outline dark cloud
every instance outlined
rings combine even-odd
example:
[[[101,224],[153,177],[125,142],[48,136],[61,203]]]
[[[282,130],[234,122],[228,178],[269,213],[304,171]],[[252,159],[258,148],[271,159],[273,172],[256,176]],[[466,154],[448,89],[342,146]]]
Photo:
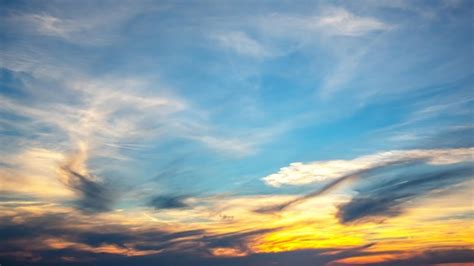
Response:
[[[247,245],[249,239],[258,236],[278,230],[276,229],[260,229],[256,230],[253,230],[241,232],[237,232],[224,234],[207,236],[203,237],[202,241],[206,244],[207,247],[212,248],[232,248],[244,253],[250,252]]]
[[[139,266],[146,265],[177,266],[191,265],[208,266],[289,266],[299,265],[302,266],[326,265],[332,261],[354,256],[364,255],[363,248],[358,248],[342,250],[332,249],[313,249],[274,253],[261,253],[240,257],[218,257],[187,252],[179,251],[164,252],[159,254],[140,256],[128,256],[102,253],[98,254],[84,252],[67,248],[59,250],[52,250],[41,253],[40,259],[25,261],[19,261],[12,257],[7,257],[0,255],[0,261],[11,266],[24,265],[47,266],[64,265],[78,265],[76,266],[95,265]]]
[[[19,193],[4,190],[0,190],[0,202],[22,201],[30,201],[37,200],[36,198],[28,195],[23,195]]]
[[[8,217],[0,217],[0,237],[2,240],[3,244],[2,248],[6,248],[7,241],[18,239],[31,239],[42,236],[47,235],[61,235],[64,231],[61,229],[62,225],[66,220],[67,214],[56,214],[54,215],[40,216],[33,219],[29,219],[24,223],[18,223],[14,221],[16,216]]]
[[[66,246],[59,251],[44,244],[47,239],[57,239],[61,241],[86,245],[92,248],[96,248],[106,245],[111,245],[125,249],[132,249],[138,252],[147,252],[169,254],[163,257],[159,256],[154,258],[159,262],[165,258],[170,263],[164,265],[179,265],[173,263],[173,256],[203,258],[212,256],[212,250],[216,248],[231,248],[245,253],[249,252],[247,244],[250,239],[270,232],[276,229],[266,229],[220,234],[210,233],[204,230],[191,230],[171,232],[149,229],[137,229],[131,230],[126,227],[114,224],[82,224],[78,222],[84,217],[65,214],[46,215],[40,216],[23,214],[20,222],[18,222],[18,215],[0,218],[0,237],[2,241],[2,247],[0,251],[0,263],[9,262],[9,265],[59,265],[66,264],[62,257],[73,258],[80,261],[84,258],[92,259],[98,265],[114,265],[106,263],[110,259],[121,261],[125,264],[130,261],[125,258],[127,254],[98,254]]]
[[[11,266],[25,265],[44,266],[73,265],[77,266],[94,265],[139,266],[148,265],[173,266],[197,265],[202,266],[313,266],[326,265],[341,266],[353,265],[336,262],[344,259],[369,255],[383,255],[386,253],[380,252],[372,253],[365,251],[367,246],[357,247],[357,248],[341,250],[333,249],[310,249],[284,252],[251,254],[247,256],[239,257],[221,257],[199,256],[191,253],[175,252],[168,252],[152,255],[130,257],[126,256],[109,254],[92,254],[80,251],[69,249],[55,250],[43,253],[42,259],[27,262],[23,261],[18,261],[13,258],[0,256],[0,261]],[[446,263],[469,263],[473,261],[474,257],[474,251],[467,249],[446,249],[442,250],[437,250],[421,252],[414,256],[408,258],[400,259],[397,252],[388,253],[396,259],[385,262],[367,263],[363,265],[378,265],[383,266],[402,265],[411,265],[424,266],[441,264]]]
[[[474,168],[467,166],[451,169],[447,169],[423,173],[413,173],[395,177],[385,182],[367,186],[358,190],[359,194],[350,201],[340,206],[337,215],[341,223],[345,223],[374,218],[398,216],[402,212],[404,203],[433,191],[446,189],[455,184],[463,181],[470,177],[473,173]]]
[[[370,252],[366,250],[375,244],[346,249],[313,249],[271,253],[253,253],[248,250],[247,243],[251,238],[258,237],[277,229],[263,229],[221,234],[211,234],[203,230],[192,230],[172,232],[145,230],[130,230],[118,225],[99,225],[85,228],[76,226],[70,227],[78,218],[71,215],[56,214],[58,215],[24,216],[22,222],[14,222],[16,216],[0,218],[0,237],[2,241],[0,252],[0,264],[12,266],[22,265],[46,266],[73,265],[77,266],[94,265],[140,266],[145,265],[179,266],[183,265],[217,266],[284,266],[345,265],[336,261],[354,257],[387,254],[383,252]],[[376,265],[431,265],[439,263],[454,263],[471,262],[474,256],[473,251],[464,249],[452,250],[441,250],[421,252],[416,256],[401,260],[380,263]],[[123,254],[95,253],[66,246],[60,249],[53,249],[41,245],[45,239],[59,238],[64,240],[96,247],[103,245],[113,245],[124,248],[132,247],[139,251],[160,251],[156,254],[135,256]],[[230,248],[242,251],[247,251],[248,256],[236,257],[216,257],[211,255],[214,248]],[[392,258],[397,258],[397,252],[391,251]]]
[[[421,266],[428,266],[448,264],[452,265],[456,265],[460,264],[465,265],[471,265],[474,261],[474,250],[466,248],[459,248],[455,249],[447,249],[429,250],[421,252],[419,254],[406,258],[400,257],[396,259],[383,262],[371,263],[366,263],[363,265],[370,266],[414,266],[412,265]],[[340,266],[353,265],[351,264],[336,263],[338,264],[332,264],[335,266]]]
[[[185,203],[186,196],[174,196],[170,195],[166,196],[162,195],[164,196],[158,196],[154,197],[150,200],[149,205],[150,206],[154,207],[156,209],[169,209],[184,208],[189,207],[189,205]]]
[[[77,207],[85,212],[93,213],[109,211],[114,201],[114,194],[111,189],[109,185],[95,180],[89,176],[82,175],[74,171],[67,167],[62,167],[68,175],[68,181],[67,185],[73,189],[78,194],[79,198],[75,203]]]

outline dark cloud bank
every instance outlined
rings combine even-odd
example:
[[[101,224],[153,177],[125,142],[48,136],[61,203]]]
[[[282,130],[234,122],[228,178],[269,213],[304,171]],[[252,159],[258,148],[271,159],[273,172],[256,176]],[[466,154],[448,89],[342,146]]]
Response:
[[[336,262],[341,259],[369,255],[387,254],[380,252],[376,253],[367,251],[373,244],[350,249],[312,249],[286,252],[251,254],[241,257],[213,257],[210,251],[214,248],[232,248],[245,252],[249,251],[246,244],[250,238],[268,233],[276,229],[263,229],[243,232],[222,234],[210,234],[203,230],[192,230],[177,232],[153,231],[139,231],[130,232],[125,228],[115,225],[106,225],[81,231],[73,230],[68,227],[73,221],[74,217],[58,214],[39,217],[30,217],[23,223],[14,223],[12,217],[0,219],[0,235],[2,242],[0,253],[0,264],[9,266],[30,265],[42,266],[69,265],[83,266],[88,265],[118,265],[135,266],[151,265],[170,266],[191,265],[214,266],[269,266],[278,265],[282,266],[337,265],[346,265]],[[452,263],[469,262],[474,260],[474,251],[467,249],[443,249],[439,250],[422,252],[417,256],[410,258],[382,263],[376,265],[432,265],[438,263]],[[41,240],[51,237],[59,237],[66,240],[84,244],[94,248],[105,244],[125,248],[132,243],[137,251],[162,251],[158,254],[138,256],[128,256],[122,254],[93,253],[67,247],[60,249],[41,248]],[[388,254],[397,255],[393,251]]]

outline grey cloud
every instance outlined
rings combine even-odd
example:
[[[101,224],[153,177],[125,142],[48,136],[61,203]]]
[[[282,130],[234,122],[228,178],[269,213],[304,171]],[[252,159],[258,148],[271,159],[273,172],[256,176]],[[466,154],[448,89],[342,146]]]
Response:
[[[393,179],[380,184],[373,185],[359,190],[359,195],[355,196],[352,200],[340,206],[337,215],[341,223],[346,223],[375,218],[393,217],[403,213],[403,204],[415,198],[434,191],[445,190],[454,184],[459,183],[472,176],[474,172],[474,168],[467,166],[451,169],[439,170],[426,173],[416,173],[399,176]]]
[[[92,213],[108,211],[110,210],[112,205],[114,202],[114,195],[112,191],[107,184],[96,181],[87,176],[82,175],[65,166],[64,169],[67,173],[69,178],[68,185],[79,195],[79,199],[75,201],[76,205],[82,210],[86,212]]]
[[[375,244],[370,244],[348,249],[315,249],[270,253],[250,253],[246,256],[240,257],[220,257],[210,256],[210,250],[214,248],[232,248],[245,251],[247,242],[250,238],[262,235],[277,229],[265,229],[223,234],[212,234],[202,230],[193,230],[173,232],[147,230],[131,231],[122,226],[110,224],[97,227],[82,228],[70,227],[76,219],[73,215],[59,215],[23,216],[24,221],[20,223],[13,223],[14,216],[0,218],[0,236],[3,240],[0,255],[0,260],[2,264],[13,266],[20,265],[50,266],[61,265],[125,265],[129,266],[140,265],[171,265],[175,266],[186,265],[219,266],[267,266],[271,265],[288,266],[299,265],[303,266],[316,265],[346,265],[336,262],[342,259],[367,255],[389,254],[396,258],[397,252],[386,253],[382,252],[368,252],[368,248]],[[418,255],[408,258],[379,263],[378,265],[432,265],[438,263],[459,263],[472,261],[474,254],[472,250],[460,248],[428,251],[422,252]],[[133,247],[137,250],[147,251],[156,250],[161,252],[156,254],[139,256],[129,256],[118,254],[94,253],[69,247],[58,249],[46,249],[39,244],[42,240],[61,236],[61,239],[96,247],[103,245],[114,245],[120,247]]]
[[[369,266],[410,266],[414,265],[421,266],[444,265],[470,265],[474,260],[474,251],[468,248],[461,247],[459,248],[448,249],[428,250],[424,251],[419,254],[406,258],[400,257],[396,259],[382,262],[363,264]],[[335,264],[341,266],[350,264]]]
[[[149,205],[150,206],[154,207],[156,209],[168,209],[185,208],[190,206],[185,202],[186,197],[184,196],[156,196],[150,200]]]
[[[112,260],[121,265],[127,265],[131,263],[135,265],[143,265],[141,259],[147,257],[150,261],[144,265],[154,264],[165,265],[179,265],[180,258],[186,257],[203,262],[212,260],[212,248],[232,248],[247,252],[247,245],[249,238],[259,236],[277,229],[266,229],[220,234],[211,233],[204,230],[191,230],[171,232],[157,229],[130,230],[129,228],[115,224],[100,224],[77,227],[77,217],[73,215],[52,214],[39,216],[24,214],[22,222],[14,222],[15,216],[0,218],[0,236],[3,240],[0,252],[0,263],[11,265],[62,265],[74,263],[63,260],[67,256],[79,262],[86,258],[85,266],[92,262],[98,265],[117,265],[108,260]],[[154,253],[163,255],[153,255],[139,256],[132,259],[125,254],[109,254],[105,252],[96,253],[86,249],[82,249],[72,246],[59,249],[50,248],[44,244],[45,240],[58,238],[62,241],[75,243],[93,248],[100,247],[104,245],[113,245],[121,248]]]

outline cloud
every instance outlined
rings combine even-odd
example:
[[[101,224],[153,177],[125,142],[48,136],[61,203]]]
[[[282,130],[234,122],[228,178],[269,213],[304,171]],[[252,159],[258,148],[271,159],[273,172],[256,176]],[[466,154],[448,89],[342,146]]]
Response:
[[[275,181],[275,177],[283,176],[286,185],[289,178],[293,178],[293,173],[298,179],[297,185],[312,183],[310,182],[321,182],[327,179],[330,181],[321,188],[307,194],[282,203],[256,208],[253,212],[265,214],[279,212],[289,207],[312,198],[318,197],[327,193],[341,185],[346,181],[355,179],[364,176],[368,176],[372,173],[383,169],[390,166],[406,166],[407,164],[422,163],[426,163],[439,166],[444,165],[464,163],[472,161],[474,148],[461,148],[459,149],[419,150],[412,150],[385,152],[361,157],[348,161],[338,161],[316,162],[310,165],[311,167],[306,168],[303,175],[298,176],[299,171],[294,171],[294,169],[284,168],[284,175],[269,176],[271,181]],[[322,169],[324,175],[318,175]],[[329,163],[329,168],[325,163]]]
[[[77,217],[74,213],[70,212],[66,215],[28,214],[23,213],[22,219],[18,219],[13,216],[0,218],[0,234],[3,240],[0,255],[2,263],[7,262],[11,265],[64,265],[72,261],[77,265],[103,264],[112,265],[148,265],[152,264],[169,265],[188,265],[192,264],[207,265],[261,265],[267,261],[274,260],[290,262],[297,262],[301,265],[314,265],[315,261],[324,263],[358,254],[368,247],[368,245],[351,249],[318,249],[276,253],[253,253],[247,245],[250,240],[273,231],[272,229],[243,230],[239,232],[225,233],[214,233],[204,230],[180,230],[168,231],[154,228],[132,228],[117,224],[108,224],[98,218],[98,221],[90,221],[78,220],[81,216]]]
[[[248,243],[251,239],[272,231],[273,229],[243,230],[229,233],[219,233],[198,229],[188,230],[178,229],[179,226],[173,225],[174,230],[166,230],[164,223],[159,230],[156,225],[148,226],[142,223],[132,225],[134,220],[124,216],[124,224],[120,224],[118,220],[107,220],[102,216],[93,220],[87,219],[82,214],[67,210],[57,213],[45,210],[40,207],[38,212],[21,211],[21,220],[16,214],[0,213],[0,234],[3,240],[0,255],[2,263],[6,260],[17,262],[11,265],[22,264],[29,262],[49,264],[60,263],[64,255],[79,260],[86,258],[101,263],[112,257],[123,259],[129,257],[140,257],[161,254],[165,256],[170,255],[188,256],[197,259],[222,256],[226,257],[232,254],[250,254]]]
[[[100,182],[92,180],[88,177],[80,174],[67,168],[70,177],[69,180],[69,184],[71,188],[78,192],[80,199],[76,202],[80,208],[88,212],[99,212],[108,211],[111,209],[112,199],[111,193],[106,185]]]
[[[244,32],[237,31],[233,32],[218,34],[212,37],[217,40],[222,47],[228,48],[234,51],[239,54],[246,56],[255,57],[259,58],[268,56],[270,51],[266,48],[257,41],[253,39]]]
[[[121,5],[112,5],[102,8],[99,5],[94,8],[90,8],[89,5],[77,5],[74,3],[59,3],[42,5],[41,9],[35,12],[16,10],[3,18],[1,21],[15,29],[17,33],[21,33],[29,35],[37,35],[57,38],[72,44],[79,45],[90,45],[94,46],[110,44],[120,38],[119,32],[120,27],[137,15],[147,12],[159,10],[161,7],[158,5],[151,5],[143,1],[141,1],[125,6],[123,1]]]
[[[333,56],[330,64],[325,64],[325,68],[331,69],[322,77],[318,94],[322,99],[327,100],[336,92],[343,90],[348,83],[363,69],[362,63],[365,63],[367,56],[380,53],[374,51],[380,50],[387,34],[393,31],[397,26],[381,20],[375,17],[359,15],[348,9],[329,6],[321,6],[317,14],[311,15],[296,15],[275,13],[259,18],[257,24],[261,29],[262,34],[279,41],[274,42],[285,46],[289,45],[286,50],[292,51],[296,50],[307,51],[314,49],[313,47],[326,48],[329,55]],[[366,91],[356,96],[359,97],[370,94],[366,87]],[[355,39],[340,42],[340,37]],[[368,39],[361,39],[366,36],[372,36]],[[313,71],[319,72],[323,69],[317,69]],[[335,62],[336,66],[332,67]]]
[[[374,18],[368,17],[363,17],[355,15],[344,9],[340,8],[335,8],[337,9],[332,9],[324,15],[316,18],[313,23],[307,26],[317,28],[328,34],[332,35],[353,36],[358,36],[365,35],[372,32],[377,31],[384,31],[392,29],[394,27],[385,23]]]
[[[426,173],[419,173],[405,174],[405,176],[399,176],[389,181],[380,183],[376,183],[364,188],[357,190],[358,194],[348,202],[339,206],[337,215],[341,223],[348,223],[356,221],[397,216],[402,213],[404,204],[417,197],[435,191],[439,192],[450,188],[453,184],[460,183],[468,178],[471,178],[474,172],[474,168],[470,167],[457,168]]]
[[[349,175],[343,176],[332,181],[322,187],[322,188],[310,193],[306,195],[300,196],[288,201],[278,204],[267,206],[260,207],[254,210],[256,213],[260,213],[265,214],[279,212],[293,205],[304,201],[308,199],[317,197],[326,194],[345,182],[347,180],[352,179],[368,171],[364,170],[365,171],[360,171]]]
[[[308,163],[295,162],[286,167],[281,168],[277,173],[266,176],[262,180],[267,184],[274,187],[279,187],[283,185],[302,185],[340,178],[344,176],[353,175],[359,172],[400,162],[421,160],[425,161],[429,164],[451,164],[473,160],[474,148],[456,148],[458,149],[404,150],[399,150],[384,152],[363,156],[350,160],[341,160],[319,161]]]
[[[0,170],[0,179],[2,192],[19,193],[17,194],[52,199],[63,199],[74,195],[57,177],[58,166],[64,162],[66,156],[60,152],[52,150],[32,147],[9,154],[0,154],[0,160],[3,164]]]
[[[23,89],[26,95],[23,99],[0,95],[0,110],[27,119],[23,124],[7,120],[12,129],[22,132],[26,130],[46,138],[37,141],[44,143],[58,142],[58,138],[64,144],[64,138],[68,138],[72,143],[73,149],[79,140],[88,143],[90,152],[96,156],[123,159],[119,149],[139,146],[147,141],[159,138],[180,138],[198,142],[215,151],[234,156],[243,156],[253,153],[261,142],[268,140],[266,132],[252,132],[255,137],[241,137],[244,133],[223,129],[209,121],[207,112],[194,106],[187,100],[172,93],[166,88],[144,78],[131,78],[114,76],[95,78],[79,74],[75,71],[64,73],[69,78],[49,76],[49,71],[36,77],[30,77],[35,84],[28,82]],[[58,87],[58,91],[52,95],[47,88],[40,85],[44,83]],[[42,133],[46,129],[58,132],[55,134]]]
[[[35,27],[38,33],[50,36],[55,36],[60,37],[66,39],[70,39],[72,34],[76,34],[90,27],[86,24],[74,23],[74,21],[63,19],[49,15],[45,14],[29,14],[27,15],[23,15],[23,17],[17,19],[23,20],[34,27]]]
[[[265,17],[260,20],[260,24],[267,33],[274,34],[281,36],[285,35],[292,36],[299,35],[300,38],[307,38],[312,36],[303,36],[313,33],[329,36],[336,36],[357,37],[366,35],[375,32],[379,32],[391,30],[395,27],[375,18],[359,16],[343,8],[326,7],[321,10],[320,14],[311,16],[305,16],[285,15],[276,13]]]
[[[187,197],[181,196],[155,196],[157,197],[153,197],[148,204],[156,209],[174,209],[185,208],[189,206],[185,201]]]
[[[471,265],[474,260],[474,250],[467,247],[462,248],[456,248],[450,249],[446,248],[420,251],[415,254],[392,254],[388,253],[384,259],[384,254],[366,254],[351,258],[340,259],[329,264],[329,266],[342,266],[357,265],[361,264],[369,266],[400,266],[423,265],[454,266],[459,265]]]
[[[76,258],[79,262],[83,258],[89,258],[93,260],[96,254],[123,256],[140,256],[160,253],[165,250],[169,252],[180,249],[180,245],[184,242],[190,243],[187,248],[192,251],[196,247],[193,241],[202,237],[205,231],[199,230],[180,231],[146,230],[142,229],[133,231],[128,228],[116,223],[104,225],[105,220],[97,223],[80,221],[76,219],[85,219],[83,216],[70,212],[66,213],[34,215],[30,213],[22,213],[22,220],[3,216],[0,220],[0,234],[5,241],[0,254],[0,258],[12,259],[18,263],[31,262],[31,258],[37,258],[35,263],[56,263],[61,261],[62,257],[58,253]]]
[[[85,145],[81,145],[80,149],[77,153],[70,156],[65,164],[61,168],[62,175],[65,180],[66,185],[76,192],[79,198],[76,202],[77,206],[83,211],[92,213],[108,211],[111,210],[114,198],[110,185],[104,183],[95,176],[89,174],[86,164],[87,157]]]

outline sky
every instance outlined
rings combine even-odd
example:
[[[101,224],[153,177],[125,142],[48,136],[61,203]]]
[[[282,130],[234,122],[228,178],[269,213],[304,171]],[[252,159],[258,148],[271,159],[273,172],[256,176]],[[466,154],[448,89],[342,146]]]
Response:
[[[0,0],[0,265],[196,265],[209,266],[330,265],[470,265],[474,260],[474,43],[473,0],[394,1],[246,1],[123,1],[18,1]]]

